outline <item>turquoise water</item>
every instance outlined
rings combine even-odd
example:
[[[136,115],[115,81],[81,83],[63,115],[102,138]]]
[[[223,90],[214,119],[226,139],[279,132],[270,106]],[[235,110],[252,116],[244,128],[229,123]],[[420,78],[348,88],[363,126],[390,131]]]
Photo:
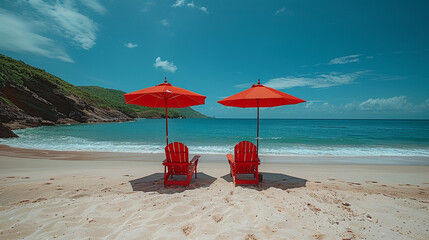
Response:
[[[260,124],[260,153],[270,155],[299,156],[429,156],[429,121],[423,120],[301,120],[261,119]],[[19,130],[15,131],[20,137],[16,139],[0,140],[0,144],[6,144],[14,147],[59,150],[78,150],[124,152],[162,152],[165,145],[165,119],[139,119],[135,122],[115,123],[66,125]],[[169,119],[169,130],[170,142],[179,141],[189,146],[191,153],[221,153],[232,152],[234,145],[240,141],[247,140],[256,143],[256,119]]]

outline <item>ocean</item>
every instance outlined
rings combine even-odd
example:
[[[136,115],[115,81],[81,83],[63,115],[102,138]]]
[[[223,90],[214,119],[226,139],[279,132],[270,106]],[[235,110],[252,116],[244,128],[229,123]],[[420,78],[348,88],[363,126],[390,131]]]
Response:
[[[429,157],[429,120],[320,120],[298,119],[260,119],[260,130],[259,151],[261,155],[290,156],[415,156]],[[120,152],[155,153],[163,153],[165,145],[165,119],[139,119],[134,122],[66,125],[54,126],[46,126],[37,128],[17,130],[15,132],[21,138],[9,139],[0,139],[0,143],[15,147],[54,150]],[[192,153],[211,154],[220,154],[231,153],[238,142],[245,140],[256,143],[256,119],[169,119],[169,142],[179,141],[186,144]]]

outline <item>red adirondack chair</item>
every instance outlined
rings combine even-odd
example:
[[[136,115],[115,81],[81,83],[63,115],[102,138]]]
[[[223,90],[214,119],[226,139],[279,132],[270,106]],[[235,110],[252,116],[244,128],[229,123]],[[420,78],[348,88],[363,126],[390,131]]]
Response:
[[[200,155],[195,155],[189,163],[188,147],[182,143],[178,142],[174,142],[169,144],[165,148],[166,159],[163,163],[164,167],[164,186],[173,185],[178,185],[189,186],[190,181],[194,172],[195,172],[195,178],[197,178],[197,166]],[[186,176],[186,180],[173,180],[173,175],[182,175]]]
[[[260,160],[258,154],[257,147],[253,143],[246,141],[242,141],[235,146],[234,151],[234,156],[231,154],[227,154],[227,158],[230,165],[230,172],[235,186],[238,184],[255,184],[259,186],[259,178],[258,167],[260,164]],[[253,179],[238,179],[237,176],[239,174],[253,174]]]

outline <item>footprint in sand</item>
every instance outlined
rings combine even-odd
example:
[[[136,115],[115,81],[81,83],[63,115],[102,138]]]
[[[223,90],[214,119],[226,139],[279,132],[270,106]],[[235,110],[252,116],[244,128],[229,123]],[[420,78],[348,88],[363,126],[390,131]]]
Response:
[[[362,185],[360,183],[350,182],[347,183],[350,185]]]
[[[307,203],[307,206],[311,211],[316,212],[320,212],[321,210],[321,209],[316,207],[310,203]]]
[[[190,235],[195,229],[195,225],[193,224],[186,224],[182,229],[182,230],[186,236]]]
[[[33,203],[42,202],[48,200],[45,198],[39,198],[35,200],[34,199]]]
[[[25,204],[30,202],[30,200],[26,200],[28,199],[24,200],[23,200],[17,203],[16,204],[16,205],[21,204]]]
[[[75,199],[89,196],[88,194],[79,194],[77,195],[72,196],[70,197],[74,202]]]
[[[366,181],[366,183],[379,183],[376,181]]]
[[[83,191],[87,191],[89,189],[75,189],[76,192]]]
[[[223,220],[223,215],[219,214],[216,214],[212,216],[212,219],[217,223],[218,223]]]
[[[245,236],[245,240],[258,240],[254,234],[248,234]]]
[[[312,236],[317,240],[322,240],[324,236],[323,234],[316,234]]]

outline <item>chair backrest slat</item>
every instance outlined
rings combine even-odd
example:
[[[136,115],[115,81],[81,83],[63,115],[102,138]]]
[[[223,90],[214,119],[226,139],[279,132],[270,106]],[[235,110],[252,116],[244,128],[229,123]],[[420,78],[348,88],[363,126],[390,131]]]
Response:
[[[188,147],[182,143],[178,142],[175,142],[171,143],[165,147],[166,161],[168,162],[181,163],[185,163],[189,162],[189,158]],[[169,171],[173,173],[173,174],[177,174],[186,175],[188,172],[188,167],[186,166],[169,166]]]
[[[167,162],[176,162],[185,163],[189,161],[189,155],[187,146],[182,143],[178,142],[174,142],[165,147],[165,151],[166,157]]]
[[[250,162],[257,161],[257,155],[258,155],[256,146],[252,143],[248,141],[242,141],[235,146],[234,151],[234,155],[235,161],[242,161],[246,162],[246,161]]]

